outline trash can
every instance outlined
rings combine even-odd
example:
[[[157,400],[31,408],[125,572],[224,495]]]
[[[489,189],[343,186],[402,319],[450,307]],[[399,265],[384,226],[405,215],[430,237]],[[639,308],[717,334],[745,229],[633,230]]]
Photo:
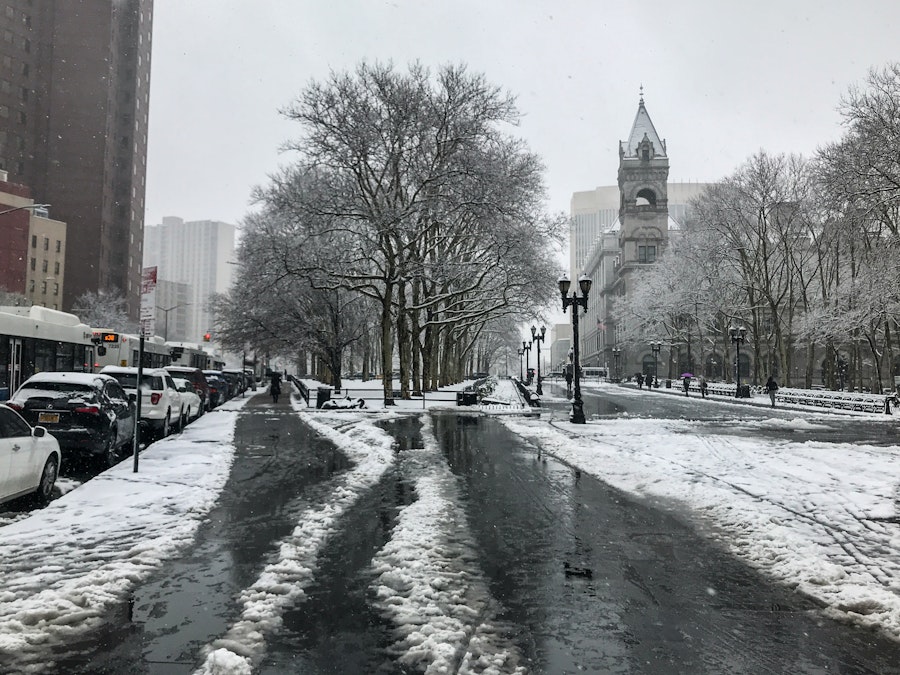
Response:
[[[475,405],[478,403],[477,396],[477,392],[473,391],[464,390],[457,392],[456,401],[457,405]]]
[[[331,388],[327,387],[317,387],[316,408],[322,408],[323,404],[331,399]]]
[[[739,398],[751,398],[750,385],[745,384],[741,384],[737,396]]]
[[[671,379],[667,379],[666,382],[666,388],[669,389],[672,387],[672,383]]]

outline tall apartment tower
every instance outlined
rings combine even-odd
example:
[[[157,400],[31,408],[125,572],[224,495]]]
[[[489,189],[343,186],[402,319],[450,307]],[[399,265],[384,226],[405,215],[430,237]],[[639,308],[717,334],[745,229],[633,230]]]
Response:
[[[187,285],[189,289],[186,296],[191,311],[186,313],[186,342],[201,342],[203,335],[212,329],[213,325],[210,298],[214,293],[226,293],[230,288],[233,276],[233,264],[235,253],[235,225],[211,220],[187,222],[177,217],[164,217],[161,225],[147,227],[145,234],[145,266],[157,266],[157,280]]]
[[[67,311],[83,292],[116,289],[124,293],[131,318],[139,316],[153,0],[0,0],[0,149],[0,169],[7,169],[10,180],[27,185],[36,201],[49,204],[54,217],[68,223],[63,306]]]

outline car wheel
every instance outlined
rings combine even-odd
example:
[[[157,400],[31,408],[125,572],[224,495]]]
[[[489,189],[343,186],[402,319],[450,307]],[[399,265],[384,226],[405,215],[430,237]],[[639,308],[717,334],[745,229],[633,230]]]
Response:
[[[187,414],[183,408],[180,413],[179,420],[177,426],[177,432],[183,432],[186,425],[186,415],[189,414],[189,408]]]
[[[171,428],[170,411],[167,411],[163,424],[161,432],[161,438],[165,438],[169,436],[171,432]]]
[[[58,462],[56,456],[52,455],[47,460],[43,469],[38,487],[35,493],[36,500],[41,504],[47,504],[50,500],[51,496],[58,474]]]

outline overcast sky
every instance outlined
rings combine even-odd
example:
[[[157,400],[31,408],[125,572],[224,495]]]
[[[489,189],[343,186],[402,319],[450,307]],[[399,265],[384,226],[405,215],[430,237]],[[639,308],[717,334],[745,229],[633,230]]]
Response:
[[[713,181],[734,171],[741,162],[759,150],[809,154],[841,134],[837,104],[850,85],[863,81],[869,69],[900,58],[896,29],[900,22],[900,3],[895,0],[728,3],[720,0],[653,1],[563,0],[427,0],[155,0],[154,15],[146,224],[157,224],[165,215],[238,223],[249,208],[250,190],[291,157],[278,151],[282,143],[298,135],[298,126],[282,119],[277,110],[290,103],[310,81],[324,79],[330,70],[349,70],[362,60],[391,60],[403,66],[416,59],[429,66],[461,62],[517,96],[523,120],[519,133],[545,161],[550,211],[568,211],[571,193],[616,183],[618,141],[628,136],[643,84],[646,105],[660,135],[667,140],[671,181]]]

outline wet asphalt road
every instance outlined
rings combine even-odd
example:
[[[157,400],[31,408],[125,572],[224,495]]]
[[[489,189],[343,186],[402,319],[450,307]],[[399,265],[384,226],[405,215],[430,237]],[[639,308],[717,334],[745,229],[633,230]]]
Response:
[[[773,409],[763,403],[757,404],[712,398],[704,399],[693,393],[688,397],[674,391],[638,389],[633,384],[582,389],[585,417],[590,420],[620,415],[674,419],[687,419],[703,422],[697,433],[721,434],[774,439],[798,439],[829,443],[851,443],[884,446],[900,446],[900,415],[875,415],[864,417],[837,412],[800,410],[779,406]],[[553,412],[561,419],[567,419],[572,405],[563,399],[565,395],[565,385],[554,382],[546,383],[542,386],[548,397],[544,402],[544,408]],[[813,425],[796,431],[784,425],[761,426],[756,424],[750,430],[741,426],[741,422],[758,422],[762,420],[792,420],[799,418]]]
[[[435,417],[435,433],[448,466],[459,477],[464,511],[479,549],[479,564],[494,598],[505,608],[499,619],[512,627],[510,637],[525,655],[532,673],[900,673],[900,646],[873,633],[821,619],[810,601],[767,581],[694,532],[663,506],[639,501],[538,452],[491,418],[442,414]],[[234,469],[219,502],[199,532],[194,547],[166,565],[125,603],[110,610],[106,629],[57,655],[59,673],[191,673],[202,661],[201,648],[225,632],[239,611],[233,598],[256,579],[304,508],[326,497],[327,480],[348,467],[345,457],[303,425],[286,404],[275,406],[259,395],[238,415]],[[318,573],[305,601],[285,614],[282,627],[269,641],[259,673],[406,673],[388,654],[392,628],[369,607],[368,594],[371,558],[390,537],[398,511],[417,497],[398,469],[387,473],[374,489],[343,517],[339,533],[322,551]],[[415,417],[385,424],[398,439],[397,452],[421,446],[420,423]],[[597,396],[595,405],[637,409],[632,397],[614,401]],[[671,396],[671,414],[677,416],[684,403]]]

